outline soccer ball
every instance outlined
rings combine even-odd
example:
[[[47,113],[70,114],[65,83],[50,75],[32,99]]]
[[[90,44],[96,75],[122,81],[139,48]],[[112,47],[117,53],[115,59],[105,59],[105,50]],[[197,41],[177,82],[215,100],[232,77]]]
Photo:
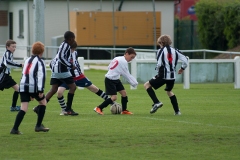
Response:
[[[122,110],[122,106],[118,103],[114,102],[114,103],[110,108],[111,113],[114,114],[121,114]]]

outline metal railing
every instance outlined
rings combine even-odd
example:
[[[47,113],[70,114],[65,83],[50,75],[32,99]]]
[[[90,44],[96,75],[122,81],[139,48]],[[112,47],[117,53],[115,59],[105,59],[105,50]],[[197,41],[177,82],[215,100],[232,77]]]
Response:
[[[87,57],[84,59],[90,60],[90,55],[92,50],[102,50],[107,51],[107,53],[111,54],[111,59],[115,57],[117,53],[121,52],[123,55],[126,49],[127,48],[112,48],[94,47],[77,47],[78,50],[86,50],[87,52]],[[184,53],[202,53],[202,59],[206,59],[207,52],[208,53],[225,54],[229,54],[229,59],[232,59],[232,55],[235,54],[240,55],[240,52],[226,51],[211,50],[205,49],[200,49],[196,50],[181,50],[183,54]],[[17,46],[15,57],[16,59],[20,59],[25,57],[29,57],[31,54],[31,46]],[[55,55],[57,52],[58,47],[56,46],[45,46],[45,52],[43,57],[44,57],[47,59],[52,59]],[[145,52],[146,54],[150,53],[154,53],[157,51],[153,49],[137,49],[136,47],[135,51],[138,52]],[[3,55],[5,50],[6,50],[4,45],[0,45],[0,57]],[[17,53],[20,52],[19,54]],[[21,51],[18,51],[19,50]]]

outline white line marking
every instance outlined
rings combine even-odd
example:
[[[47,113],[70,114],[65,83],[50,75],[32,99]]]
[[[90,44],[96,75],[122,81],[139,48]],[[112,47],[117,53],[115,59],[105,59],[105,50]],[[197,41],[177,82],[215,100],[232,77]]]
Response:
[[[240,128],[226,126],[222,126],[210,124],[207,124],[196,122],[180,121],[177,121],[165,119],[156,118],[144,117],[139,117],[142,118],[154,120],[166,121],[170,122],[174,122],[183,123],[195,125],[205,125],[211,127],[217,127],[224,128],[235,129],[240,130]]]

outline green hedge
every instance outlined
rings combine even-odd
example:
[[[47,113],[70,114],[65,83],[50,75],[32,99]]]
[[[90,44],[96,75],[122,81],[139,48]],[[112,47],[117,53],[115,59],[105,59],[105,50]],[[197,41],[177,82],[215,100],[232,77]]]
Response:
[[[240,1],[238,0],[200,0],[200,1],[196,3],[196,14],[198,18],[198,32],[200,40],[202,44],[206,49],[223,50],[237,46],[240,42]]]

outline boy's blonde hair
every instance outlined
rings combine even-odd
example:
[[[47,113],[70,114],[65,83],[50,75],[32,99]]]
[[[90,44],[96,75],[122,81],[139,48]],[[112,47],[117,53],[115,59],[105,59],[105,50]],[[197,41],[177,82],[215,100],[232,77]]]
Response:
[[[39,55],[43,53],[44,51],[44,44],[38,41],[39,42],[35,42],[32,46],[32,54],[37,55]]]
[[[158,38],[157,42],[160,46],[160,44],[163,46],[170,46],[172,43],[171,37],[168,35],[162,35]]]

